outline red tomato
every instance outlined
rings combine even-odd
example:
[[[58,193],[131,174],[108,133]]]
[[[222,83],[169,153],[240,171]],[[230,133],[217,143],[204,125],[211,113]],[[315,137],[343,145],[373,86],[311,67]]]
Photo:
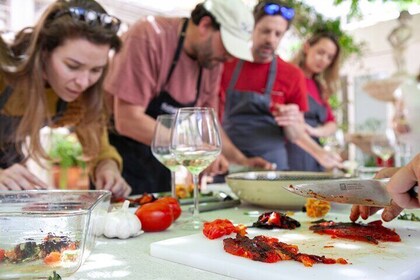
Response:
[[[5,250],[4,249],[0,249],[0,262],[2,262],[5,256]]]
[[[141,206],[136,210],[135,214],[140,220],[142,225],[142,229],[147,232],[151,232],[162,231],[168,228],[172,224],[173,220],[173,214],[171,208],[168,204],[164,203],[160,203],[152,202],[153,203],[148,203]]]
[[[174,221],[178,219],[181,214],[182,211],[178,200],[172,197],[161,197],[163,198],[159,198],[156,202],[168,204],[171,208],[173,212],[174,220]]]
[[[211,239],[215,239],[225,235],[228,235],[232,233],[237,233],[243,236],[244,235],[246,234],[246,227],[242,225],[237,226],[235,227],[232,222],[226,219],[217,219],[211,222],[205,222],[203,228],[203,233],[207,238]]]

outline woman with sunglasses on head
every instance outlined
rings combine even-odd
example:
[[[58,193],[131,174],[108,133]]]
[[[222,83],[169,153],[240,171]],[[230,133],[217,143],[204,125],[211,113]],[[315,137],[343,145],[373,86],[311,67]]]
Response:
[[[84,155],[88,162],[91,176],[96,188],[110,190],[117,196],[127,196],[131,189],[120,175],[121,159],[115,149],[108,144],[103,103],[102,85],[110,50],[118,51],[121,43],[116,33],[119,27],[120,21],[107,13],[97,2],[90,0],[59,0],[50,5],[33,28],[27,28],[18,33],[13,44],[8,45],[0,39],[0,190],[45,189],[49,187],[26,168],[25,164],[29,157],[40,163],[41,159],[48,158],[46,151],[42,147],[39,132],[42,127],[67,127],[76,133],[83,147]],[[25,141],[28,136],[31,141]]]
[[[308,94],[308,101],[309,109],[304,115],[306,132],[319,144],[319,138],[329,136],[335,133],[337,126],[332,110],[328,102],[329,97],[336,92],[339,75],[339,66],[340,46],[334,34],[326,32],[317,32],[310,38],[305,43],[292,62],[300,67],[304,71]],[[287,146],[290,170],[315,171],[323,171],[324,167],[319,161],[300,147],[292,143],[288,143]],[[338,161],[341,160],[338,155],[331,154],[331,156],[335,156]]]

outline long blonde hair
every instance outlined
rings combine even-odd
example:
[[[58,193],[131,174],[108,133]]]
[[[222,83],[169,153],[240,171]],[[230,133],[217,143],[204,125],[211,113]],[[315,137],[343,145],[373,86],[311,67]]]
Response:
[[[22,155],[24,145],[32,158],[39,162],[39,158],[48,158],[47,154],[41,145],[39,131],[47,122],[50,126],[52,122],[49,116],[45,121],[47,105],[43,75],[44,68],[43,53],[47,52],[51,53],[56,48],[61,45],[68,39],[82,38],[99,45],[107,44],[116,51],[120,50],[121,42],[115,31],[100,24],[90,24],[80,19],[73,19],[67,11],[72,7],[77,7],[101,13],[107,13],[95,0],[58,0],[49,6],[34,27],[24,29],[17,34],[14,44],[9,46],[0,38],[0,75],[4,80],[5,84],[12,86],[14,91],[20,93],[25,107],[25,111],[19,124],[15,131],[14,137],[17,151]],[[84,114],[80,122],[76,125],[75,129],[84,148],[84,153],[89,157],[93,157],[98,154],[100,147],[100,138],[104,128],[104,111],[102,86],[106,68],[100,79],[80,96]],[[32,140],[26,145],[24,139],[29,135]]]
[[[322,39],[328,39],[332,41],[335,45],[337,50],[335,55],[330,65],[326,68],[324,72],[316,74],[313,77],[317,85],[323,99],[326,100],[338,90],[339,84],[339,76],[340,58],[341,48],[339,43],[335,35],[331,33],[327,32],[320,32],[312,35],[306,42],[309,46],[312,46],[319,42]],[[305,65],[306,54],[303,46],[298,52],[291,62],[297,65],[302,69]]]

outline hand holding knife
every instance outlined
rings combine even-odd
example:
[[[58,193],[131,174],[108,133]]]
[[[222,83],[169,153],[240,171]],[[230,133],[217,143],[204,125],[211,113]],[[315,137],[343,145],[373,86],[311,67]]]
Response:
[[[386,190],[386,186],[390,179],[387,178],[383,179],[348,179],[330,180],[316,181],[309,183],[295,185],[291,185],[284,188],[296,194],[307,197],[311,197],[323,200],[341,203],[362,205],[378,207],[383,207],[390,206],[392,199],[390,193]],[[418,193],[418,186],[414,186],[409,192],[412,197],[417,197]]]

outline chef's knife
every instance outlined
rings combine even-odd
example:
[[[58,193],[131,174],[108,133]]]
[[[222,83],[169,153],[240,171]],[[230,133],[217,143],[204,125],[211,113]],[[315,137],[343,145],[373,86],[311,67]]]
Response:
[[[389,194],[386,190],[386,185],[389,181],[389,177],[385,179],[350,179],[328,180],[316,181],[309,183],[300,184],[285,186],[286,189],[296,194],[307,197],[311,197],[323,200],[341,203],[382,207],[389,206],[392,200]],[[414,186],[409,193],[413,196],[417,196],[418,186]]]

